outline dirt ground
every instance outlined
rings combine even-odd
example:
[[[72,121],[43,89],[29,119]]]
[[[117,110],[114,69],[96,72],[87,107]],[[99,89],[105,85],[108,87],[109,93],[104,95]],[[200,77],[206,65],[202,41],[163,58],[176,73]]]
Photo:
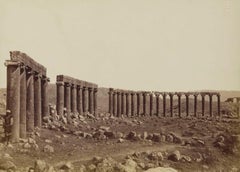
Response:
[[[179,171],[240,171],[239,155],[240,122],[238,119],[217,119],[213,120],[205,119],[189,119],[150,117],[129,117],[117,118],[102,114],[104,116],[96,118],[90,115],[77,117],[73,120],[71,124],[65,124],[59,119],[55,120],[55,117],[50,117],[46,119],[43,129],[37,129],[31,136],[32,140],[23,140],[19,143],[6,146],[4,142],[0,148],[0,154],[7,153],[13,158],[11,160],[19,171],[27,171],[30,167],[34,167],[34,162],[38,159],[42,160],[54,166],[60,162],[71,162],[74,168],[71,171],[80,171],[80,167],[84,165],[87,167],[91,164],[93,157],[103,157],[101,158],[111,157],[118,162],[123,162],[128,158],[133,159],[140,166],[136,171],[143,171],[153,167],[171,167]],[[175,151],[179,151],[181,159],[172,159],[171,154]],[[163,158],[157,159],[153,157],[154,152],[161,152]],[[48,145],[54,149],[54,153],[43,148]],[[86,171],[92,171],[89,167]],[[30,146],[33,144],[38,146]]]

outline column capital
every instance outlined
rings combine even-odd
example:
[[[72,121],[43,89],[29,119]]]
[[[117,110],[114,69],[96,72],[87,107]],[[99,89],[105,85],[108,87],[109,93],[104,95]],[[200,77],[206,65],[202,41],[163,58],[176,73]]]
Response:
[[[50,82],[50,78],[46,77],[47,76],[42,76],[42,81],[45,81]]]
[[[93,88],[94,92],[98,92],[98,88]]]
[[[77,89],[82,89],[82,86],[81,85],[77,85]]]
[[[60,81],[58,81],[57,80],[56,85],[63,86],[64,86],[64,82]]]
[[[91,87],[86,88],[90,91],[92,91],[94,89]]]
[[[33,73],[35,74],[34,77],[36,79],[41,79],[43,77],[41,75],[35,72]]]
[[[70,87],[72,85],[70,83],[66,82],[63,84],[67,87]]]
[[[72,89],[73,88],[77,88],[77,85],[73,84],[71,84]]]
[[[17,61],[7,60],[6,60],[4,64],[6,66],[21,66],[21,63]]]

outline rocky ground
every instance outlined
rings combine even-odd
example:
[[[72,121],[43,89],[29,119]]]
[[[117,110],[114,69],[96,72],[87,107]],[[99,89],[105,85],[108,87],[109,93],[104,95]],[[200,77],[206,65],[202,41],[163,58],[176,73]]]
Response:
[[[123,117],[119,118],[113,117],[108,114],[100,114],[97,118],[90,114],[82,115],[72,114],[71,118],[67,120],[65,116],[60,117],[57,114],[43,118],[43,128],[40,129],[36,128],[34,132],[30,134],[28,139],[21,139],[19,143],[6,144],[6,142],[0,143],[0,171],[23,171],[46,172],[60,171],[93,172],[137,172],[146,171],[150,172],[161,171],[225,171],[240,171],[240,121],[237,119],[199,119],[189,118],[185,119],[173,118],[162,118],[154,116],[138,117]]]

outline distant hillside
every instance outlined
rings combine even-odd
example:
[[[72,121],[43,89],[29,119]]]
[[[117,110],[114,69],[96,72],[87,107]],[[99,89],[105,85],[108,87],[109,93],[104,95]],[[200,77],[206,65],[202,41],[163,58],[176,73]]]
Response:
[[[99,112],[107,112],[108,110],[108,88],[106,88],[100,87],[98,90],[98,108]],[[49,84],[48,90],[49,102],[52,104],[56,104],[56,85],[54,84]],[[219,91],[221,95],[221,100],[222,102],[231,97],[240,97],[240,91]],[[5,112],[6,98],[6,90],[5,88],[1,88],[0,91],[0,113],[1,113]],[[194,102],[192,98],[190,98],[189,101],[190,112],[193,112],[193,108]],[[177,113],[177,111],[178,103],[176,99],[174,99],[173,106],[174,112]],[[227,103],[222,103],[222,110],[230,109]],[[182,110],[184,113],[185,109],[185,100],[183,97],[182,102]],[[213,102],[213,111],[215,114],[217,110],[216,108],[217,106],[216,102]],[[207,99],[206,97],[206,103],[205,108],[207,112],[209,109],[208,97]],[[200,114],[201,110],[201,103],[202,102],[198,101],[198,111]],[[149,112],[149,97],[147,100],[147,109]],[[167,100],[167,112],[169,112],[169,100]],[[160,99],[160,111],[162,111],[162,102]],[[213,100],[214,101],[216,100],[216,96]],[[154,111],[156,107],[154,105]]]

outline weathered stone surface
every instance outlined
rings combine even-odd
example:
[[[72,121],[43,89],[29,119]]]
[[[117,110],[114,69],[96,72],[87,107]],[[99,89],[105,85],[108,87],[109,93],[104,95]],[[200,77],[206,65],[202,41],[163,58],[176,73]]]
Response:
[[[168,159],[174,161],[179,161],[181,157],[181,155],[179,151],[177,150],[176,150],[168,156]]]
[[[44,152],[53,153],[54,152],[54,148],[51,146],[49,145],[45,145],[47,146],[44,146],[43,150]]]

